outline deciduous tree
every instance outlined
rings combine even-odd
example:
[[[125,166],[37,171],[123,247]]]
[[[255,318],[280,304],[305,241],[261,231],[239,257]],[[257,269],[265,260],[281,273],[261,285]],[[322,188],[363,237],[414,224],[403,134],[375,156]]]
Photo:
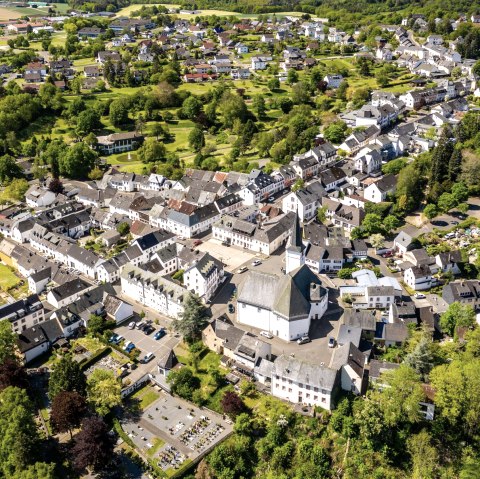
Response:
[[[98,414],[105,416],[113,408],[121,404],[121,384],[112,371],[96,368],[87,380],[87,384],[88,400],[94,407]]]
[[[50,420],[54,431],[59,432],[69,432],[72,436],[72,429],[79,427],[83,418],[87,411],[85,398],[76,392],[66,391],[62,391],[57,394],[52,402]]]
[[[74,436],[74,445],[71,451],[73,463],[77,470],[82,471],[89,466],[96,472],[105,468],[112,461],[115,439],[109,433],[109,429],[103,420],[99,417],[86,417],[82,423],[82,428],[80,432]]]
[[[49,396],[52,401],[57,394],[63,391],[78,392],[81,396],[85,397],[86,393],[86,378],[77,362],[72,359],[71,356],[64,356],[56,364],[50,376],[49,385]]]
[[[201,332],[205,326],[207,320],[206,309],[198,296],[191,293],[188,293],[184,303],[184,310],[179,319],[173,319],[173,328],[178,332],[183,335],[187,342],[192,342],[199,338]]]

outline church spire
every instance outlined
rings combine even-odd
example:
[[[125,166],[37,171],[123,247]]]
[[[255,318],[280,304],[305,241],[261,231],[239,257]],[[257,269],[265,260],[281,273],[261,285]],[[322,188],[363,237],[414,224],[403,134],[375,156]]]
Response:
[[[290,243],[287,249],[293,251],[300,252],[300,253],[304,251],[305,247],[302,240],[303,237],[299,219],[298,214],[296,214],[295,219],[295,224],[292,229],[292,233],[290,239]]]

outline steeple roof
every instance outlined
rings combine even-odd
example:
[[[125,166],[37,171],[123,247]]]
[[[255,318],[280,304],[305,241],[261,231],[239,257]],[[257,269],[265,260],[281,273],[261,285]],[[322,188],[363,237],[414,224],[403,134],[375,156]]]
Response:
[[[302,234],[302,229],[300,225],[298,214],[296,213],[295,224],[293,228],[289,246],[287,247],[287,251],[294,251],[300,253],[304,251],[305,247],[302,240],[303,235]]]

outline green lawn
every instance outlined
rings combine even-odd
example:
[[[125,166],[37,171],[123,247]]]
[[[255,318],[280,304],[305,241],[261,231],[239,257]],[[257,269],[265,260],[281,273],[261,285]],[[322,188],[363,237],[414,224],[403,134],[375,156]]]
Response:
[[[139,407],[144,410],[157,400],[160,394],[150,386],[147,385],[138,390],[131,396],[132,398],[140,401]]]
[[[156,438],[153,439],[151,448],[147,450],[147,454],[149,457],[153,457],[158,451],[165,443],[166,442],[161,439],[156,437]]]
[[[20,283],[21,279],[13,273],[13,271],[7,266],[3,264],[0,264],[0,287],[3,291],[7,291],[11,288],[15,287]]]

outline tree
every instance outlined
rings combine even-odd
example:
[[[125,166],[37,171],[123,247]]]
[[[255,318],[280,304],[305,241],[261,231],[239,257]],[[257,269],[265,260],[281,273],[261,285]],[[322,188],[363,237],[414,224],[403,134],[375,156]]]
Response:
[[[457,327],[472,327],[475,323],[475,311],[471,305],[464,305],[458,302],[451,303],[446,311],[440,316],[440,325],[443,332],[453,337]]]
[[[383,248],[385,240],[385,238],[382,234],[378,233],[376,233],[371,235],[369,239],[370,243],[374,248],[379,249]]]
[[[336,121],[327,126],[323,131],[324,137],[329,141],[335,144],[341,144],[346,137],[347,124],[343,121]]]
[[[101,335],[104,331],[115,328],[116,322],[113,320],[109,320],[101,316],[91,314],[87,324],[87,331],[94,335]]]
[[[71,451],[74,465],[77,470],[81,472],[88,466],[92,467],[96,472],[105,468],[112,461],[115,442],[115,438],[109,434],[109,429],[103,420],[99,417],[94,416],[85,418],[82,423],[82,428],[80,432],[74,436],[74,445]]]
[[[246,121],[248,114],[248,110],[244,100],[238,95],[234,94],[227,90],[222,96],[222,98],[219,104],[220,109],[223,116],[223,123],[226,128],[231,128],[233,125],[235,120],[238,119],[242,122]]]
[[[199,389],[200,385],[200,381],[198,377],[193,374],[192,370],[186,367],[184,367],[179,370],[173,371],[168,375],[167,382],[171,385],[171,389],[172,393],[177,395],[187,400],[192,400],[194,392]]]
[[[129,119],[128,114],[129,110],[128,105],[125,99],[117,99],[113,100],[109,107],[109,119],[113,126],[119,127],[128,123]]]
[[[61,180],[57,178],[53,178],[50,181],[48,185],[48,189],[52,192],[56,194],[62,193],[64,189],[63,184]]]
[[[266,105],[264,97],[261,95],[255,95],[253,98],[252,105],[255,112],[259,119],[262,119],[265,115],[266,109]]]
[[[121,404],[121,384],[112,371],[98,368],[94,370],[92,374],[88,377],[87,382],[88,401],[93,405],[98,414],[103,416],[109,413],[112,408]]]
[[[424,429],[419,433],[411,436],[407,441],[407,449],[411,456],[412,460],[412,479],[423,479],[437,477],[437,471],[439,463],[439,455],[436,447],[432,445],[432,440],[430,434]]]
[[[85,397],[86,393],[86,378],[77,362],[72,359],[71,356],[63,356],[55,366],[50,376],[49,385],[49,397],[52,401],[58,393],[65,391],[76,392]]]
[[[458,204],[467,200],[469,196],[469,192],[467,186],[463,183],[456,183],[452,185],[451,193],[456,203]]]
[[[294,104],[308,104],[311,100],[311,95],[307,84],[303,82],[298,82],[293,85],[291,94],[291,98]]]
[[[233,418],[237,417],[240,414],[246,412],[246,406],[242,399],[233,391],[226,391],[223,396],[221,402],[222,409],[225,414],[227,414]]]
[[[407,165],[407,161],[403,158],[399,158],[392,160],[382,166],[382,172],[385,174],[391,174],[396,175]]]
[[[172,324],[174,329],[178,332],[183,335],[185,340],[189,343],[199,338],[201,331],[205,327],[207,319],[206,309],[198,296],[194,294],[189,293],[184,301],[184,310],[181,314],[179,319],[174,319]]]
[[[407,355],[405,359],[405,364],[412,368],[420,376],[423,381],[426,381],[429,374],[434,364],[434,360],[431,348],[431,341],[426,334],[423,334],[412,352]]]
[[[0,157],[0,182],[3,184],[10,182],[14,179],[23,177],[23,173],[21,167],[17,164],[12,156],[8,155],[4,155]]]
[[[17,351],[17,336],[12,330],[11,325],[9,321],[0,321],[0,364],[4,363],[8,360],[15,361],[16,363],[17,359],[16,353]]]
[[[304,188],[304,184],[305,184],[303,179],[299,178],[300,179],[297,179],[291,189],[292,192],[296,192],[297,191]]]
[[[25,469],[17,471],[11,475],[9,479],[56,479],[57,477],[55,470],[55,464],[52,463],[48,464],[42,462],[38,462],[34,464],[27,466]]]
[[[83,418],[87,412],[86,399],[76,392],[66,391],[62,391],[56,395],[52,402],[50,419],[54,432],[69,432],[72,438],[72,429],[79,427]]]
[[[384,88],[388,86],[389,84],[389,77],[383,72],[378,72],[380,73],[376,74],[376,79],[377,83],[380,88]]]
[[[378,406],[386,425],[390,427],[395,427],[398,423],[403,422],[414,423],[420,421],[420,415],[419,402],[423,400],[424,395],[418,375],[412,368],[402,364],[398,369],[385,372],[381,377],[381,382],[387,386],[379,390],[372,391],[370,397]]]
[[[279,89],[280,87],[280,83],[278,78],[276,77],[272,77],[267,83],[268,88],[273,92],[275,90]]]
[[[87,178],[89,173],[93,169],[98,158],[98,154],[90,148],[84,142],[79,142],[68,148],[66,154],[59,159],[60,174],[73,179],[83,179]]]
[[[191,95],[185,99],[182,106],[182,115],[189,120],[193,120],[197,118],[202,109],[203,105],[201,101],[196,97]]]
[[[323,224],[325,224],[327,220],[327,218],[326,214],[327,208],[326,206],[322,206],[317,209],[317,221]]]
[[[389,215],[383,219],[383,226],[386,233],[389,233],[396,229],[400,226],[400,222],[396,216],[393,215]]]
[[[15,179],[10,182],[4,189],[2,193],[2,199],[9,201],[25,201],[25,194],[29,187],[28,181],[23,178],[19,179]]]
[[[288,70],[287,77],[287,82],[291,85],[292,85],[298,82],[299,78],[298,72],[294,69],[292,68]]]
[[[236,418],[234,428],[234,432],[239,435],[248,437],[252,435],[253,431],[252,419],[249,414],[245,413],[240,413]],[[253,384],[249,382],[248,384]]]
[[[480,185],[480,162],[477,154],[471,151],[467,151],[463,153],[463,161],[461,167],[461,173],[460,177],[463,182],[468,186],[474,187]]]
[[[438,215],[438,210],[435,204],[431,204],[431,203],[426,205],[423,212],[426,217],[430,220],[434,218]]]
[[[25,368],[21,365],[19,363],[17,359],[7,358],[0,362],[0,392],[9,387],[14,387],[18,388],[27,389],[29,384],[27,374]]]
[[[76,122],[76,127],[75,131],[78,136],[82,138],[89,134],[91,132],[99,128],[102,126],[99,113],[93,108],[89,108],[81,112],[78,116]]]
[[[464,357],[436,367],[431,371],[430,376],[431,385],[435,390],[435,397],[436,413],[448,423],[450,429],[465,434],[466,439],[476,437],[480,424],[480,402],[477,400],[480,393],[480,376],[477,371],[480,366],[480,359],[464,360]]]
[[[36,456],[39,439],[35,421],[33,405],[24,389],[13,387],[8,387],[0,393],[0,436],[2,439],[0,442],[0,470],[5,478],[10,478],[15,473],[24,470],[29,464],[33,462]]]
[[[214,449],[207,458],[208,463],[213,472],[215,477],[219,479],[227,479],[251,477],[253,464],[253,454],[250,450],[250,438],[241,436],[228,439]],[[284,477],[281,478],[277,476],[280,479],[284,479]]]
[[[129,223],[125,222],[122,222],[117,225],[117,231],[121,236],[125,236],[129,234],[130,232],[130,227]]]
[[[163,142],[158,142],[154,137],[148,137],[138,151],[138,155],[143,163],[151,163],[165,161],[167,153],[166,148]]]
[[[201,150],[205,145],[205,137],[202,128],[201,128],[197,126],[190,131],[188,138],[189,145],[192,149],[193,151],[197,152]]]

